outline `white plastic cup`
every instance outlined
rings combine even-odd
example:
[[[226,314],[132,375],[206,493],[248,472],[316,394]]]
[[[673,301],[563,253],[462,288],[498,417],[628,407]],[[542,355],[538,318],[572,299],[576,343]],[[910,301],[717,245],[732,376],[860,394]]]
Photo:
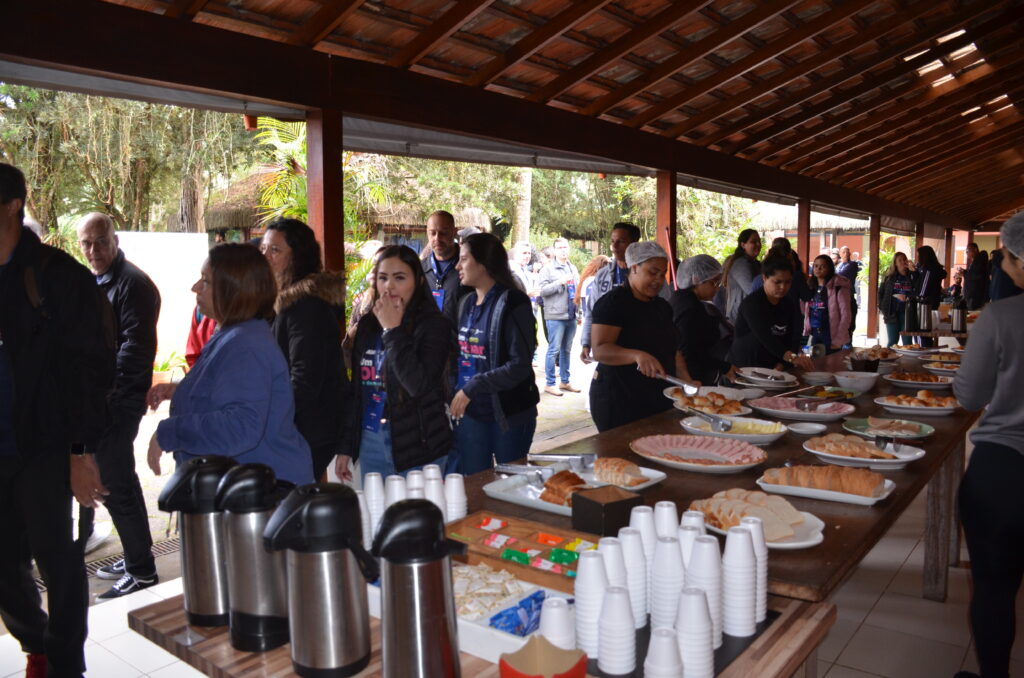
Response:
[[[460,502],[466,502],[467,498],[465,490],[463,475],[458,473],[451,473],[446,476],[444,480],[444,486],[446,501],[450,504]]]
[[[635,629],[643,628],[647,622],[647,563],[639,530],[635,528],[624,527],[619,530],[618,537],[622,550],[626,574],[627,587],[629,591],[633,612]]]
[[[651,596],[651,625],[655,628],[672,625],[675,619],[678,605],[678,598],[684,584],[685,576],[678,540],[674,537],[662,537],[657,540],[652,569]]]
[[[418,488],[422,489],[425,484],[425,478],[422,470],[411,470],[406,475],[406,481],[407,489],[410,490]]]
[[[671,628],[661,627],[652,631],[644,666],[644,678],[683,678],[683,666],[675,631]]]
[[[425,492],[423,487],[415,487],[411,488],[407,487],[407,499],[425,499]]]
[[[731,567],[738,567],[754,569],[756,561],[751,532],[747,527],[735,526],[728,529],[725,546],[722,558],[723,565]]]
[[[741,518],[741,525],[750,530],[755,554],[757,560],[756,567],[756,599],[755,620],[759,623],[765,621],[767,614],[767,578],[769,553],[763,530],[763,524],[760,518],[752,516]]]
[[[390,475],[385,479],[384,492],[384,499],[385,509],[395,503],[407,498],[407,491],[405,478],[400,475]]]
[[[680,655],[684,668],[683,674],[685,678],[712,678],[714,671],[713,628],[704,591],[696,588],[688,587],[681,592],[678,613],[676,621],[676,634]]]
[[[676,537],[679,523],[675,501],[658,501],[654,508],[654,518],[655,530],[658,537]]]
[[[598,668],[606,674],[617,675],[631,673],[636,667],[636,652],[634,626],[627,588],[616,586],[609,586],[605,592],[598,624],[599,645],[598,658]]]
[[[740,637],[751,637],[756,631],[756,560],[750,530],[745,527],[734,526],[728,530],[723,561],[722,592],[723,616],[723,631],[731,636]]]
[[[467,510],[468,506],[466,501],[459,502],[446,502],[445,514],[446,520],[449,523],[464,518],[467,514]]]
[[[425,480],[432,478],[444,479],[440,466],[436,464],[429,464],[422,467],[423,474]]]
[[[657,538],[657,534],[654,523],[653,508],[646,506],[636,506],[631,511],[629,526],[640,530],[647,566],[647,589],[646,593],[647,603],[647,612],[650,613],[651,591],[651,570],[653,563],[655,546]]]
[[[706,534],[705,518],[703,512],[694,510],[688,510],[683,513],[680,522],[680,526],[694,526],[700,531],[701,535]]]
[[[612,537],[602,537],[598,543],[598,551],[604,555],[604,560],[607,578],[609,582],[609,586],[614,586],[627,587],[627,579],[626,568],[622,545],[618,538]]]
[[[539,633],[555,646],[568,650],[573,650],[576,646],[574,622],[571,609],[567,600],[563,598],[549,596],[543,601],[539,626]]]
[[[577,575],[574,582],[576,644],[592,659],[599,659],[599,645],[598,622],[608,582],[602,554],[594,550],[589,550],[582,553],[577,563]]]
[[[698,536],[701,536],[699,529],[691,525],[681,526],[677,529],[677,538],[679,541],[680,549],[684,564],[684,568],[688,568],[694,542]]]
[[[443,515],[447,516],[447,503],[445,498],[443,480],[439,477],[437,478],[426,478],[424,482],[424,498],[432,502],[441,510]]]
[[[703,589],[706,596],[713,630],[712,637],[714,649],[722,644],[722,567],[718,541],[715,537],[704,535],[695,540],[691,554],[690,566],[687,571],[686,586],[691,586]]]
[[[366,474],[363,480],[363,491],[365,495],[368,507],[372,510],[376,507],[382,509],[384,505],[384,486],[383,479],[380,473],[376,472],[371,472]]]

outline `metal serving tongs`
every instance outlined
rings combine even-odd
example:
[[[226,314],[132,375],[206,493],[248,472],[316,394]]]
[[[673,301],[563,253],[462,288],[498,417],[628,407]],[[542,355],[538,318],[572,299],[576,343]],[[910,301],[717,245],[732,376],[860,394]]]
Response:
[[[703,412],[692,407],[687,407],[686,411],[710,423],[712,431],[721,433],[730,431],[733,426],[733,422],[728,418]]]
[[[885,451],[888,446],[892,444],[892,452],[894,453],[899,451],[902,445],[898,438],[889,436],[875,436],[873,440],[875,446],[880,450]]]
[[[835,393],[831,393],[827,395],[813,398],[798,400],[796,406],[798,410],[806,412],[817,412],[819,405],[832,401],[839,401],[844,399],[843,393],[839,392]]]
[[[522,475],[526,477],[529,484],[538,487],[543,487],[545,482],[553,473],[553,469],[546,467],[525,464],[513,464],[497,463],[494,467],[494,472],[512,475]]]
[[[750,374],[756,377],[769,380],[770,381],[786,381],[785,377],[773,374],[751,369]]]
[[[699,392],[699,387],[684,380],[666,374],[661,377],[662,379],[679,387],[683,390],[684,395],[689,396],[696,396]]]
[[[578,473],[592,469],[597,457],[596,453],[583,453],[579,454],[531,454],[527,457],[529,461],[536,461],[553,462],[566,464],[573,472]],[[538,468],[551,468],[546,466]]]

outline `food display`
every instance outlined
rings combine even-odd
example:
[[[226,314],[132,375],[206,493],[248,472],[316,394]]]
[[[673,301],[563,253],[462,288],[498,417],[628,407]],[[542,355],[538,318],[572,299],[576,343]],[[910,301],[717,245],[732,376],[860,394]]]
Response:
[[[762,492],[734,488],[717,492],[711,498],[694,500],[688,509],[700,511],[705,515],[707,526],[725,530],[740,524],[742,517],[752,516],[761,518],[766,541],[773,542],[793,537],[795,533],[794,527],[804,522],[804,516],[783,498]]]
[[[495,570],[485,564],[481,563],[476,565],[467,565],[455,564],[452,568],[452,584],[457,614],[468,619],[475,619],[492,614],[514,603],[536,587],[519,580],[506,570]]]
[[[827,387],[808,392],[800,393],[800,397],[807,398],[823,398],[839,400],[855,398],[858,394],[854,391],[833,387]]]
[[[633,487],[644,483],[649,480],[642,472],[639,466],[625,459],[613,457],[603,457],[594,461],[594,472],[596,477],[600,482],[626,487]]]
[[[574,472],[568,470],[564,470],[552,475],[544,484],[544,489],[540,495],[540,500],[563,506],[571,506],[573,492],[589,488],[584,480]]]
[[[929,390],[919,390],[915,396],[901,395],[895,395],[885,396],[878,399],[879,404],[897,405],[903,407],[938,408],[946,408],[959,406],[956,398],[951,396],[938,396]]]
[[[844,422],[843,428],[851,432],[864,436],[880,436],[904,438],[922,438],[934,433],[934,428],[929,425],[915,421],[900,419],[890,419],[871,416],[863,419],[850,418]]]
[[[653,435],[637,439],[630,443],[631,449],[640,456],[673,468],[711,473],[727,473],[736,472],[763,462],[768,457],[765,451],[745,441],[693,435]]]
[[[730,399],[719,393],[711,392],[705,395],[685,396],[680,388],[676,387],[672,391],[677,409],[684,409],[688,407],[710,414],[725,415],[737,415],[749,412],[738,400]]]
[[[954,371],[959,370],[959,364],[947,362],[933,361],[924,364],[925,369],[937,370]]]
[[[735,435],[765,435],[769,434],[780,433],[785,430],[783,425],[779,422],[772,422],[754,419],[737,418],[732,421],[732,426],[728,433]],[[703,420],[699,420],[694,427],[704,431],[710,431],[710,423]]]
[[[961,361],[961,357],[954,353],[935,353],[926,355],[921,358],[923,360],[939,362],[959,363]]]
[[[806,449],[840,456],[867,459],[896,459],[895,455],[877,448],[874,443],[866,441],[862,438],[855,435],[849,435],[837,433],[833,433],[809,439],[805,444]]]
[[[762,478],[763,482],[767,484],[809,488],[876,498],[882,493],[885,481],[884,477],[879,473],[862,468],[835,466],[799,466],[775,468],[766,470]]]
[[[926,372],[915,372],[897,371],[882,378],[894,383],[904,382],[908,384],[937,384],[939,385],[950,384],[952,380],[948,377],[943,376]]]
[[[883,347],[878,344],[870,348],[852,351],[851,355],[854,359],[861,360],[894,360],[899,358],[899,353],[895,350]]]
[[[709,422],[697,416],[692,416],[681,419],[680,424],[687,432],[700,435],[740,440],[756,445],[762,445],[769,444],[782,437],[786,431],[786,427],[779,422],[760,419],[742,417],[730,418],[731,428],[727,431],[716,431]]]
[[[770,416],[808,421],[834,421],[853,413],[856,409],[853,404],[842,402],[811,402],[810,409],[806,410],[800,409],[799,404],[808,404],[808,400],[794,397],[769,396],[749,401],[750,406],[765,414]]]

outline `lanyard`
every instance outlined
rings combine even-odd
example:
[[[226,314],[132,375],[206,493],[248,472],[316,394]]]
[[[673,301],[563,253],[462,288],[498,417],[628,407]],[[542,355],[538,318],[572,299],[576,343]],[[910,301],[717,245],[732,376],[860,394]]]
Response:
[[[436,287],[439,289],[443,287],[444,281],[454,268],[456,264],[456,260],[450,260],[444,268],[442,268],[440,263],[433,254],[431,256],[436,279]]]
[[[626,278],[628,275],[628,268],[626,269],[620,268],[616,262],[613,275],[614,286],[620,286],[624,283]]]

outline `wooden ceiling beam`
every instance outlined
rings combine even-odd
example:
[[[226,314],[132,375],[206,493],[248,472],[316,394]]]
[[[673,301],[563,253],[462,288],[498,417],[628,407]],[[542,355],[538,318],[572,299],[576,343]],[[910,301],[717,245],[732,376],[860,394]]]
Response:
[[[454,4],[438,18],[432,21],[429,28],[423,31],[409,42],[388,61],[387,65],[397,68],[406,68],[413,64],[457,31],[467,22],[484,10],[491,0],[457,0]]]
[[[966,191],[948,200],[944,203],[950,211],[954,211],[961,214],[971,214],[985,208],[990,202],[998,204],[1006,200],[1017,200],[1019,205],[1024,203],[1024,190],[1018,182],[990,189],[987,185],[982,190]],[[1015,168],[1020,168],[1024,163],[1014,163]]]
[[[662,62],[648,73],[640,75],[627,83],[585,107],[580,112],[586,115],[601,115],[619,103],[668,78],[699,59],[705,57],[716,49],[775,17],[784,9],[797,3],[789,1],[776,4],[770,3],[757,7],[731,22],[720,27],[708,36],[693,43]]]
[[[466,83],[471,86],[486,86],[495,80],[510,68],[531,56],[555,40],[571,27],[607,5],[612,0],[583,0],[567,7],[543,25],[525,36],[505,52],[482,67]]]
[[[920,0],[908,8],[904,9],[892,16],[877,21],[867,28],[851,37],[824,48],[818,54],[789,66],[777,75],[766,79],[737,94],[710,106],[699,113],[676,125],[666,132],[665,136],[677,138],[687,133],[719,118],[798,78],[808,74],[818,68],[835,60],[916,18],[933,8],[932,0]]]
[[[182,19],[190,22],[202,10],[209,0],[173,0],[169,6],[165,9],[163,16],[170,18]]]
[[[304,22],[287,40],[289,44],[308,47],[313,47],[322,41],[359,8],[364,0],[326,0],[315,13]]]
[[[970,20],[993,9],[983,3],[978,3],[971,8],[956,15],[930,25],[918,32],[908,41],[890,45],[879,45],[881,49],[860,61],[844,60],[844,68],[830,75],[814,79],[809,85],[793,93],[788,93],[772,104],[750,112],[739,120],[724,126],[697,139],[693,143],[706,147],[713,145],[769,118],[773,118],[845,82],[892,60],[913,52],[923,44],[946,34]]]
[[[986,206],[988,216],[978,219],[978,223],[995,222],[1001,222],[1006,220],[1014,213],[1024,208],[1024,197],[1016,197],[994,206]]]
[[[967,193],[984,192],[1000,180],[1013,182],[1013,177],[1000,179],[992,172],[995,162],[1000,159],[1000,154],[1010,152],[1010,155],[1002,159],[1013,163],[1012,149],[1017,145],[1011,140],[998,147],[989,149],[990,153],[986,157],[966,159],[934,172],[915,183],[884,191],[879,191],[878,194],[912,202],[925,201],[931,204],[944,200],[946,196],[957,194],[962,191]]]
[[[624,56],[637,47],[707,4],[711,0],[679,0],[654,15],[644,23],[639,25],[585,59],[566,73],[543,86],[528,98],[531,102],[546,103],[581,81],[604,69],[608,64]]]
[[[848,20],[852,15],[869,5],[873,4],[875,0],[852,0],[815,18],[798,28],[787,31],[780,37],[767,44],[764,48],[755,51],[713,74],[699,81],[694,85],[668,97],[662,102],[643,111],[628,120],[625,124],[632,127],[641,127],[669,113],[698,97],[720,86],[774,58],[804,41],[840,22]]]

